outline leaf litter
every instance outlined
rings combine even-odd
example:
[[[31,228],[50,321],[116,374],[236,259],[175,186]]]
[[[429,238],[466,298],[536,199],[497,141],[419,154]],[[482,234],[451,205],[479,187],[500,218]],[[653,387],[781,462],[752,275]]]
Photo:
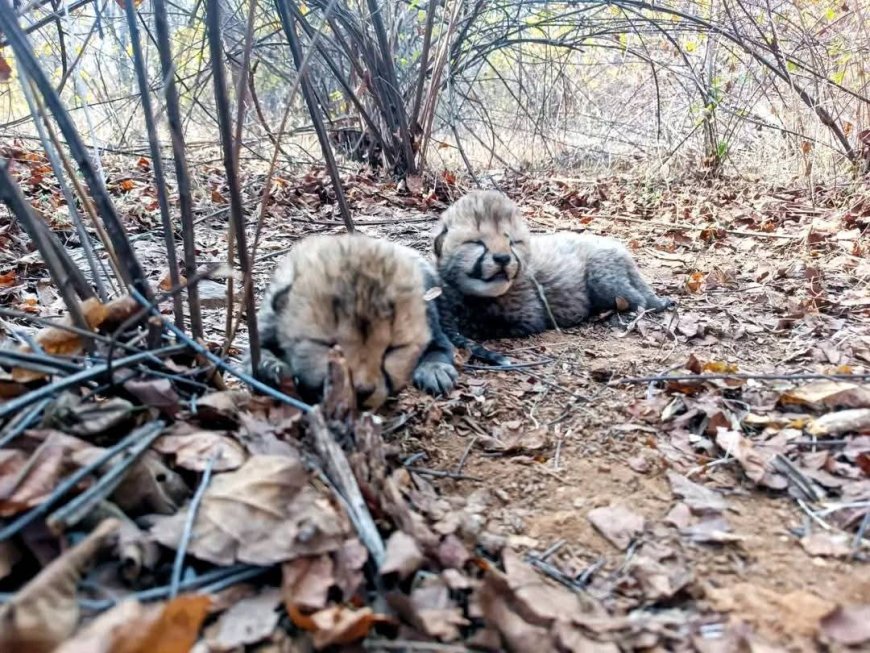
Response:
[[[624,236],[651,277],[681,303],[678,314],[632,320],[620,339],[602,323],[498,345],[524,356],[553,360],[530,375],[515,371],[480,373],[467,369],[455,394],[436,401],[409,390],[386,412],[405,425],[384,439],[381,425],[363,416],[339,434],[355,480],[384,544],[384,562],[379,571],[311,443],[312,427],[300,414],[198,373],[196,362],[179,357],[167,361],[168,378],[140,367],[133,378],[118,377],[113,392],[55,397],[42,422],[0,449],[0,503],[6,524],[51,500],[55,509],[95,487],[92,513],[57,536],[35,522],[0,544],[0,581],[4,606],[41,599],[30,587],[85,542],[101,515],[114,515],[115,531],[82,564],[42,589],[65,612],[39,634],[46,650],[95,651],[281,649],[299,643],[350,650],[362,640],[373,651],[383,642],[423,642],[510,651],[762,650],[771,643],[809,651],[822,644],[862,646],[870,591],[853,573],[867,560],[870,442],[866,418],[870,388],[859,377],[870,363],[867,291],[859,286],[870,201],[843,212],[837,189],[819,189],[813,204],[798,192],[725,184],[675,184],[661,191],[654,211],[694,230],[619,223],[619,216],[644,221],[651,210],[641,191],[627,179],[567,180],[507,176],[501,181],[536,229],[578,228]],[[360,173],[346,178],[352,209],[386,224],[360,228],[427,250],[427,227],[409,229],[402,218],[433,219],[459,189],[423,180],[407,193]],[[317,169],[276,186],[262,245],[263,252],[282,251],[331,210],[328,174]],[[58,486],[137,426],[159,417],[171,423],[113,487],[99,485],[118,457],[55,498]],[[78,362],[88,356],[81,340],[59,329],[30,334],[48,354]],[[50,293],[28,294],[12,274],[1,301],[30,314],[47,316]],[[9,399],[48,378],[15,364],[0,385]],[[119,203],[150,193],[140,175],[118,175]],[[225,229],[219,225],[196,234],[205,255],[225,252]],[[189,522],[184,570],[174,599],[169,573]],[[167,275],[159,247],[141,248],[155,282]],[[210,332],[223,333],[224,289],[205,316]],[[209,465],[214,473],[193,516],[190,501]],[[160,224],[156,209],[135,214],[139,230]],[[770,241],[733,235],[737,229],[794,237]],[[647,375],[675,378],[620,386],[620,379]],[[93,328],[110,332],[103,308],[94,307]],[[223,204],[220,186],[205,181],[214,204]],[[853,380],[801,378],[805,374],[853,375]],[[187,378],[221,389],[192,393]],[[38,608],[23,635],[42,630]],[[268,259],[256,269],[259,287],[269,273]],[[426,455],[408,469],[402,461],[412,452]],[[784,373],[781,379],[744,378],[771,371]],[[253,175],[247,187],[255,198],[259,180]]]

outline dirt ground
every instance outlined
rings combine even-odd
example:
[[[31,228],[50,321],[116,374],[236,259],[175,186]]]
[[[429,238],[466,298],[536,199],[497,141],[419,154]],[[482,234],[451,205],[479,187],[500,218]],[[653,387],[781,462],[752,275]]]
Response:
[[[490,178],[520,204],[534,231],[583,230],[617,237],[628,245],[657,292],[677,300],[678,309],[664,314],[599,318],[583,326],[527,338],[486,343],[518,364],[514,369],[496,370],[470,365],[459,351],[460,382],[450,397],[434,398],[409,388],[380,412],[387,439],[447,502],[428,516],[444,534],[453,532],[461,515],[475,514],[475,532],[482,546],[514,545],[551,577],[594,598],[620,626],[640,632],[631,650],[668,650],[642,634],[655,628],[665,641],[689,643],[698,651],[838,650],[862,636],[854,622],[826,621],[835,609],[870,605],[868,517],[870,513],[870,424],[830,426],[823,419],[841,409],[870,409],[870,387],[831,375],[870,375],[870,193],[865,186],[770,188],[761,180],[689,181],[671,186],[628,178],[588,179],[553,176]],[[451,174],[418,182],[409,194],[363,175],[349,175],[346,186],[359,230],[429,251],[429,233],[440,211],[461,191]],[[308,233],[341,233],[325,173],[316,170],[297,180],[279,179],[263,228],[255,269],[258,291],[263,291],[276,258]],[[111,181],[141,261],[156,286],[167,273],[153,191],[144,173]],[[205,170],[199,177],[197,242],[201,264],[226,261],[226,202],[221,178]],[[226,306],[223,280],[202,282],[207,332],[214,348],[221,344]],[[263,178],[251,173],[243,187],[247,209],[255,216]],[[242,326],[230,354],[238,361],[244,353],[246,339]],[[42,283],[39,304],[52,305],[51,289]]]
[[[867,471],[847,470],[842,444],[810,446],[799,425],[814,413],[811,406],[784,407],[777,401],[785,391],[819,381],[800,379],[712,381],[664,389],[661,383],[620,383],[619,379],[660,375],[675,369],[792,375],[811,373],[867,373],[870,365],[870,302],[866,197],[836,189],[825,191],[762,189],[761,183],[746,183],[740,188],[706,183],[653,191],[616,180],[551,179],[502,181],[502,186],[521,204],[534,230],[575,229],[610,235],[627,242],[656,290],[679,301],[677,312],[622,319],[620,326],[604,321],[524,339],[488,343],[520,363],[534,363],[533,367],[503,371],[463,368],[458,388],[449,398],[433,399],[411,388],[383,412],[391,438],[420,467],[461,477],[434,479],[445,496],[491,495],[485,530],[526,551],[541,553],[555,546],[548,560],[571,578],[583,577],[589,591],[619,615],[643,605],[687,611],[708,619],[748,625],[764,642],[794,650],[816,650],[820,618],[835,604],[870,604],[866,538],[849,556],[810,555],[800,539],[816,532],[857,531],[856,518],[828,524],[848,496],[869,505]],[[822,495],[813,507],[785,485],[753,482],[741,462],[716,445],[716,424],[724,425],[792,457],[802,469],[814,469]],[[680,518],[668,515],[678,503],[667,475],[669,469],[720,492],[726,499],[727,535],[694,542]],[[665,545],[691,580],[679,591],[652,602],[634,588],[621,586],[625,569],[645,541]],[[361,232],[390,238],[427,251],[434,210],[404,210],[385,200],[371,202],[356,217]],[[589,522],[590,510],[619,505],[644,518],[644,530],[624,552],[612,544]],[[307,233],[342,229],[309,223],[293,209],[271,215],[262,253],[279,252]],[[268,273],[270,256],[258,266],[261,275]],[[843,478],[824,472],[824,467],[843,473]],[[381,220],[399,224],[366,225]]]

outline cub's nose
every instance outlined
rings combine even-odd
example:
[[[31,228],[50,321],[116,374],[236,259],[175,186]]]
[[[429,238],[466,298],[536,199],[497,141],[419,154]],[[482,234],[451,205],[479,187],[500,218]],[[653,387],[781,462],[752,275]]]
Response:
[[[510,263],[511,259],[511,255],[504,253],[500,253],[498,254],[493,254],[492,258],[495,263],[503,267]]]
[[[373,395],[376,389],[374,386],[360,386],[355,389],[356,393],[357,405],[362,407],[368,399]]]

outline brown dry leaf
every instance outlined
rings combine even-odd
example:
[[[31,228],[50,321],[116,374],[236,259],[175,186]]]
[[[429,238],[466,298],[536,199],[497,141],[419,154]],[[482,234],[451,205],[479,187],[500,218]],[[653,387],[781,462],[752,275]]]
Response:
[[[810,422],[806,430],[812,435],[818,437],[838,435],[853,432],[859,433],[870,432],[870,408],[859,408],[833,412],[822,416]]]
[[[477,596],[478,602],[487,626],[496,630],[501,637],[504,647],[511,653],[555,653],[556,649],[551,640],[548,630],[542,625],[530,623],[512,608],[512,593],[504,577],[493,570],[485,576]]]
[[[773,453],[765,452],[758,448],[747,438],[735,431],[719,429],[715,442],[728,454],[737,459],[747,476],[758,485],[777,490],[784,490],[788,485],[788,480],[783,476],[771,470],[770,462],[773,457]]]
[[[690,293],[698,293],[700,292],[706,275],[702,272],[692,272],[686,282],[686,286]]]
[[[164,604],[158,609],[148,609],[142,618],[128,625],[116,634],[112,653],[189,653],[197,638],[203,622],[208,614],[211,601],[209,597],[201,595],[182,595]]]
[[[612,544],[621,550],[626,550],[634,537],[641,533],[646,525],[643,517],[623,506],[615,505],[593,509],[588,513],[587,518],[600,534]]]
[[[380,571],[381,575],[395,574],[402,580],[414,573],[421,567],[425,559],[416,541],[401,530],[397,530],[392,534],[387,542],[385,559]]]
[[[16,270],[13,269],[6,273],[0,274],[0,287],[8,288],[17,284],[18,282],[18,278]]]
[[[642,590],[647,601],[659,601],[671,598],[690,583],[693,577],[689,569],[675,561],[659,561],[647,556],[641,555],[632,560],[628,568],[629,573],[636,579]]]
[[[111,500],[126,513],[132,516],[148,514],[170,515],[176,513],[190,495],[190,490],[178,473],[167,467],[159,455],[153,451],[147,451],[127,474],[111,496]]]
[[[196,412],[195,416],[198,422],[219,427],[223,426],[232,427],[236,426],[240,411],[247,407],[251,398],[250,393],[242,390],[225,390],[227,391],[215,392],[196,399]]]
[[[6,59],[0,54],[0,82],[5,83],[9,82],[11,78],[12,72],[11,67]]]
[[[840,606],[822,618],[820,625],[821,631],[826,639],[846,646],[859,646],[870,642],[870,604],[862,605]]]
[[[343,599],[347,601],[352,600],[364,583],[363,567],[368,560],[369,553],[365,546],[356,538],[350,538],[344,542],[335,555],[335,585],[341,590]]]
[[[727,503],[723,497],[715,491],[693,482],[684,476],[672,471],[668,471],[667,476],[672,492],[683,500],[693,513],[697,515],[710,514],[715,515],[723,512],[728,508]]]
[[[212,652],[232,651],[244,646],[258,643],[271,636],[278,624],[280,614],[277,609],[281,602],[281,592],[274,588],[269,588],[256,596],[242,599],[226,611],[208,631],[205,638]]]
[[[298,558],[282,565],[282,585],[281,590],[283,599],[288,611],[293,607],[306,612],[320,610],[326,607],[329,590],[335,584],[334,567],[332,560],[329,555],[313,556],[307,556]]]
[[[737,364],[720,361],[709,361],[703,364],[702,370],[704,373],[719,374],[725,374],[736,373],[739,369]]]
[[[819,532],[804,537],[800,540],[800,544],[809,555],[816,556],[839,557],[845,557],[850,555],[852,551],[850,539],[846,533],[833,533]]]
[[[816,409],[823,408],[870,408],[870,386],[840,381],[818,381],[783,393],[779,400],[780,404],[784,406],[805,406]]]
[[[546,428],[534,428],[526,429],[519,425],[514,427],[505,425],[503,429],[496,429],[493,436],[480,436],[477,441],[484,450],[492,452],[505,453],[533,453],[541,451],[548,445],[547,432]]]
[[[162,413],[171,419],[175,417],[179,409],[180,399],[169,379],[163,378],[151,378],[147,379],[132,379],[124,383],[124,389],[135,397],[145,406],[158,409]]]
[[[417,630],[428,636],[443,642],[453,642],[460,638],[460,627],[468,626],[470,622],[464,617],[462,609],[451,599],[448,587],[441,579],[436,577],[428,580],[422,585],[413,589],[410,596],[400,592],[391,593],[387,597],[388,602],[404,621],[408,622]]]
[[[81,542],[53,561],[14,595],[9,602],[0,607],[0,649],[6,653],[48,653],[73,634],[78,625],[80,614],[76,592],[78,582],[83,572],[100,550],[104,548],[116,532],[120,524],[115,520],[105,520]]]
[[[48,355],[69,356],[80,353],[84,346],[81,336],[68,330],[50,325],[39,330],[35,336],[35,340]],[[82,303],[81,308],[88,325],[93,329],[97,329],[105,320],[108,314],[108,308],[97,299],[91,298]],[[16,367],[11,372],[14,379],[20,383],[24,383],[48,377],[43,373]],[[59,324],[66,326],[72,326],[71,318],[65,317]],[[22,345],[21,352],[32,352],[30,345]]]
[[[152,610],[155,606],[147,607],[135,600],[125,600],[100,615],[81,629],[71,638],[62,643],[53,653],[115,653],[114,646],[119,633],[126,629],[131,624],[142,620],[148,610]]]
[[[130,402],[119,397],[115,397],[99,402],[80,402],[77,395],[65,395],[63,399],[55,402],[47,416],[46,424],[70,434],[86,439],[90,441],[111,431],[128,431],[130,421],[135,417],[136,407]]]
[[[7,540],[0,542],[0,580],[8,576],[22,556],[21,552],[18,548],[12,541]]]
[[[321,649],[334,645],[351,644],[367,636],[373,626],[379,623],[392,623],[392,619],[387,616],[374,613],[371,608],[366,607],[356,610],[340,606],[334,606],[316,612],[305,619],[305,625],[296,625],[312,631],[312,638],[315,649]]]
[[[597,607],[586,599],[562,586],[549,581],[521,559],[516,552],[506,547],[502,552],[502,559],[506,573],[500,576],[506,588],[506,593],[512,597],[512,605],[525,619],[535,623],[550,623],[560,620],[569,620],[578,615],[594,611]],[[490,575],[499,573],[491,569]]]
[[[243,465],[247,457],[245,450],[238,442],[218,432],[212,431],[201,430],[190,433],[163,436],[156,441],[153,448],[160,453],[174,456],[174,462],[176,466],[193,471],[204,471],[208,464],[210,459],[214,458],[213,470],[217,472],[235,470]]]
[[[307,484],[308,477],[300,459],[283,456],[253,456],[237,470],[216,475],[205,494],[196,518],[189,555],[223,566],[239,562],[266,566],[306,555],[313,555],[336,550],[342,543],[349,527],[343,513],[337,513],[331,502]],[[158,521],[151,530],[157,542],[173,549],[177,547],[187,515],[187,509],[169,518]]]

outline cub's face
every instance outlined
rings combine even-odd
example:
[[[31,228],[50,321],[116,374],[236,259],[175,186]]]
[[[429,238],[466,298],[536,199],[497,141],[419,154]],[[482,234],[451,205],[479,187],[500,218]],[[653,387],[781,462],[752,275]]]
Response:
[[[388,242],[355,235],[308,238],[296,246],[276,276],[270,298],[276,315],[277,337],[284,359],[292,370],[300,393],[311,400],[320,397],[326,376],[330,349],[338,345],[346,358],[359,405],[373,410],[409,383],[417,361],[431,339],[424,300],[422,274],[416,261],[403,249]]]
[[[508,292],[528,259],[530,233],[515,204],[501,193],[494,191],[475,191],[463,197],[446,211],[436,229],[434,249],[438,262],[439,272],[444,282],[454,286],[466,295],[485,297],[498,297]]]

